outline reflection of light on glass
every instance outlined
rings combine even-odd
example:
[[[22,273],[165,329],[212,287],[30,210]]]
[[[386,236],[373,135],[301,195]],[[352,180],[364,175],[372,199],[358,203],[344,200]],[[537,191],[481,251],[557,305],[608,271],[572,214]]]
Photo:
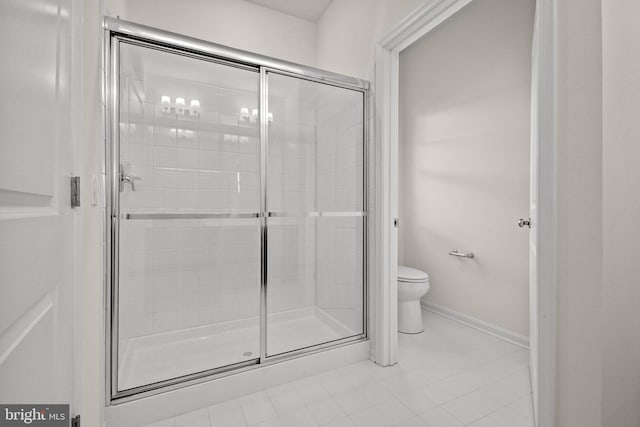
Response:
[[[269,112],[267,115],[268,123],[272,123],[273,121],[273,113]]]
[[[244,121],[248,121],[250,117],[249,114],[249,109],[246,107],[242,107],[240,110],[240,119]]]
[[[252,111],[251,118],[250,122],[255,123],[257,121],[259,113],[258,109],[253,109]]]
[[[194,131],[192,130],[185,130],[184,133],[186,137],[192,137],[194,133]]]
[[[168,113],[170,112],[171,104],[171,98],[168,96],[164,96],[164,94],[161,98],[162,112],[164,113]]]
[[[178,114],[183,114],[185,109],[186,104],[185,103],[185,99],[180,97],[176,98],[176,110]]]
[[[237,178],[237,191],[239,194],[240,190],[240,172],[236,172]]]
[[[190,114],[193,116],[198,116],[200,113],[200,101],[196,99],[192,99],[190,103]]]

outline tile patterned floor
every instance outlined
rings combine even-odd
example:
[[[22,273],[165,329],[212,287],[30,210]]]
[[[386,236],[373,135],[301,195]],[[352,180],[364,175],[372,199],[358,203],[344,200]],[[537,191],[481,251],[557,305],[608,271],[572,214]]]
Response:
[[[524,349],[432,313],[424,312],[425,333],[415,335],[399,335],[399,362],[396,366],[381,368],[369,361],[364,361],[318,375],[289,383],[146,426],[148,427],[296,427],[316,426],[339,427],[365,426],[432,427],[534,427],[531,403],[531,389],[528,370],[528,352]]]

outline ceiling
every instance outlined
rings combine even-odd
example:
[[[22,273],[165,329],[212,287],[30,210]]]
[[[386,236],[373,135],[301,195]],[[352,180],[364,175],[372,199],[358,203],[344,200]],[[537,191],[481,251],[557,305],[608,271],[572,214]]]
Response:
[[[303,19],[312,22],[317,22],[322,15],[327,9],[333,0],[245,0],[247,1],[276,11]]]

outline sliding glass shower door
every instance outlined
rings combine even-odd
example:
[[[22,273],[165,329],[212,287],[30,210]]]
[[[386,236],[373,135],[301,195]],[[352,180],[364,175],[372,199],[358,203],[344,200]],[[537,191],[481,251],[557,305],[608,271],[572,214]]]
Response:
[[[266,364],[326,347],[366,339],[366,85],[348,78],[343,85],[339,76],[305,75],[301,68],[240,52],[188,40],[177,47],[179,36],[153,38],[147,27],[134,38],[120,33],[110,35],[109,119],[110,129],[108,167],[111,186],[108,201],[109,264],[108,319],[111,399],[119,400],[254,365]]]
[[[364,330],[364,172],[363,165],[364,151],[364,97],[363,92],[269,71],[268,81],[267,184],[266,204],[268,213],[267,348],[267,356],[278,355],[361,334]]]
[[[260,202],[259,121],[256,116],[259,100],[259,73],[257,69],[243,68],[134,44],[121,43],[119,47],[119,150],[116,163],[118,187],[114,192],[119,201],[118,253],[117,382],[120,391],[259,358],[260,352]]]

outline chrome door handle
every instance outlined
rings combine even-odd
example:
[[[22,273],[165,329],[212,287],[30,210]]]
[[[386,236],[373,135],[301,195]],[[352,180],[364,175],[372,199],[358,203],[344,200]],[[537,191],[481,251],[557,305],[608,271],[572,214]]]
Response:
[[[135,182],[136,180],[140,180],[143,178],[136,176],[132,175],[128,173],[125,173],[125,169],[122,164],[121,166],[120,164],[120,184],[119,188],[120,192],[124,191],[124,184],[128,182],[131,186],[131,190],[135,192]]]
[[[531,219],[526,219],[520,218],[517,223],[520,228],[526,227],[531,228]]]
[[[122,181],[125,183],[129,183],[131,186],[132,191],[135,191],[135,180],[141,180],[141,177],[140,177],[127,174],[122,177]]]

